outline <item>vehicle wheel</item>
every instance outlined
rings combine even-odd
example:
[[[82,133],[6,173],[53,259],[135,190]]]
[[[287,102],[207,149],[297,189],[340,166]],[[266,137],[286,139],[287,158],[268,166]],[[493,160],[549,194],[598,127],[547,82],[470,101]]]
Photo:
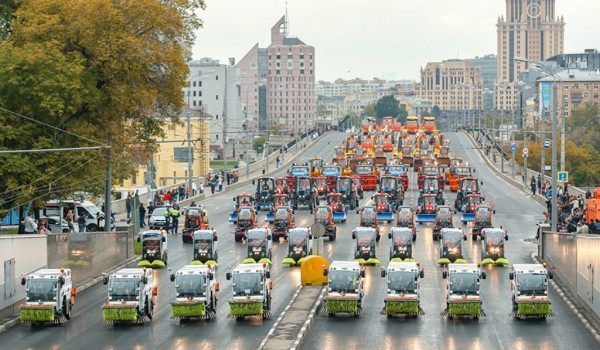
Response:
[[[217,261],[218,261],[218,252],[215,252],[214,255],[214,260]]]
[[[381,237],[382,236],[378,235],[376,237],[376,242],[379,242]]]
[[[70,302],[68,303],[67,304],[66,298],[63,298],[62,312],[64,317],[68,320],[72,319],[71,318],[70,312],[71,310],[71,306]]]
[[[313,250],[311,248],[308,253],[308,255],[312,255],[313,254]]]
[[[164,260],[163,261],[166,266],[168,263],[168,256],[165,252],[164,256]]]
[[[71,231],[68,229],[64,229],[63,228],[62,233],[68,233]]]
[[[152,302],[149,303],[148,299],[147,298],[144,307],[145,311],[145,315],[151,320],[152,320],[153,314],[153,306],[154,306]]]
[[[86,231],[89,232],[97,232],[98,230],[98,226],[95,224],[90,224],[86,226]]]
[[[345,220],[341,220],[342,223],[345,223],[347,221]]]
[[[270,250],[268,254],[269,261],[270,260],[272,260],[272,251]]]
[[[238,235],[235,235],[235,242],[241,242],[242,240],[242,236]]]
[[[472,235],[472,239],[473,241],[477,241],[477,234],[473,233]]]

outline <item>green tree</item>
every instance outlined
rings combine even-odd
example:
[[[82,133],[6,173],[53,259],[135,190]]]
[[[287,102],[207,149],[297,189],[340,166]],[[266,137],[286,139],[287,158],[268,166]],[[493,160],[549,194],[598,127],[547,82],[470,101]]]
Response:
[[[568,119],[569,130],[567,136],[567,140],[573,140],[578,145],[588,144],[593,146],[596,150],[600,151],[600,110],[598,106],[593,104],[588,103],[581,108],[574,111]]]
[[[370,103],[372,104],[367,104],[363,109],[363,116],[375,116],[376,114],[375,108],[376,104],[374,103]]]
[[[386,116],[390,116],[397,117],[400,113],[400,108],[398,102],[393,95],[387,95],[378,100],[375,107],[376,116],[380,119]]]
[[[440,119],[441,117],[441,110],[439,106],[438,105],[434,105],[432,108],[431,114],[437,119]]]
[[[260,136],[260,137],[255,138],[253,145],[253,149],[258,153],[256,154],[261,154],[264,150],[266,139],[264,136]]]
[[[172,1],[146,0],[119,2],[108,0],[23,0],[9,17],[3,9],[4,18],[12,19],[7,27],[11,30],[0,38],[0,102],[0,150],[79,147],[103,144],[112,146],[112,166],[116,180],[128,178],[146,158],[147,151],[156,148],[154,140],[164,134],[163,130],[171,124],[179,122],[178,113],[184,105],[182,87],[187,86],[188,67],[184,58],[193,43],[194,31],[202,25],[195,11],[204,8],[204,0],[178,0]],[[2,155],[0,159],[0,208],[8,208],[31,201],[37,202],[83,190],[98,192],[103,187],[106,163],[105,153],[97,152],[63,152]],[[48,126],[31,122],[31,118]]]
[[[395,119],[399,122],[404,123],[402,124],[406,123],[406,120],[408,116],[408,111],[406,111],[406,110],[402,108],[399,110],[398,117]]]

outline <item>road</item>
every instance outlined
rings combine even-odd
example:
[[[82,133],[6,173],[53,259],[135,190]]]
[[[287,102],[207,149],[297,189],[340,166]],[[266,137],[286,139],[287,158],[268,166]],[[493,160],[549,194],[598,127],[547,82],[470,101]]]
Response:
[[[425,270],[425,277],[421,282],[421,305],[426,314],[416,319],[389,319],[379,314],[387,288],[379,267],[368,267],[365,284],[364,315],[358,319],[341,316],[332,318],[322,314],[318,316],[303,346],[306,349],[378,349],[399,348],[422,349],[564,349],[568,348],[587,349],[597,348],[598,344],[554,290],[550,290],[553,311],[557,313],[556,317],[545,320],[516,320],[510,317],[511,307],[510,287],[507,267],[493,267],[487,271],[487,279],[480,284],[483,306],[487,316],[478,320],[462,319],[450,320],[439,315],[445,307],[445,285],[441,275],[443,269],[436,265],[439,242],[433,242],[431,226],[419,225],[416,249],[412,251]],[[451,133],[447,135],[451,141],[451,151],[476,167],[476,175],[484,181],[482,191],[488,201],[493,202],[496,209],[494,223],[508,228],[509,238],[506,248],[506,255],[510,263],[531,263],[531,253],[537,246],[524,240],[535,236],[536,225],[542,218],[543,207],[537,203],[528,195],[512,187],[492,173],[464,135]],[[352,260],[351,238],[340,237],[333,255],[334,260]],[[465,245],[467,262],[478,262],[480,258],[479,244],[472,241],[469,229],[463,224],[469,238]],[[388,262],[389,241],[382,238],[377,249],[378,256],[384,267]],[[412,189],[405,197],[416,204],[417,192]],[[446,190],[447,199],[453,203],[456,195]],[[411,188],[416,188],[416,177],[413,173],[411,180]],[[346,225],[356,225],[357,218],[352,218]],[[455,217],[455,224],[459,224],[459,213]]]
[[[531,348],[562,349],[571,346],[578,348],[597,348],[597,344],[573,314],[554,292],[550,292],[556,317],[546,321],[517,321],[509,317],[511,307],[507,268],[494,267],[482,283],[481,292],[487,317],[478,320],[448,320],[438,314],[445,308],[442,269],[436,265],[438,250],[431,237],[431,227],[420,225],[414,254],[425,269],[425,278],[422,282],[422,306],[427,314],[417,319],[388,319],[380,314],[386,289],[379,267],[368,267],[366,280],[365,315],[360,318],[318,316],[307,337],[304,348],[339,349],[390,348],[394,347],[466,349],[477,348]],[[232,207],[231,197],[243,191],[254,193],[253,185],[234,191],[213,196],[200,203],[208,208],[210,221],[219,233],[219,267],[217,279],[220,284],[219,306],[216,320],[181,323],[170,318],[170,304],[175,298],[174,285],[169,281],[167,269],[155,270],[159,293],[153,321],[145,326],[115,326],[103,324],[100,307],[106,300],[106,286],[99,284],[79,294],[71,323],[60,326],[32,328],[27,325],[20,325],[0,335],[1,347],[13,349],[37,349],[46,348],[79,349],[147,348],[156,349],[255,349],[269,331],[275,320],[288,303],[300,283],[299,268],[282,267],[281,263],[287,252],[287,243],[274,243],[272,276],[274,284],[273,303],[273,317],[268,320],[249,319],[238,321],[227,318],[228,308],[227,301],[231,296],[231,282],[225,279],[225,273],[245,258],[246,246],[233,241],[233,225],[226,221]],[[453,153],[466,159],[477,167],[477,175],[484,180],[483,193],[496,207],[495,223],[504,225],[509,231],[510,239],[507,246],[507,257],[511,263],[528,262],[535,246],[523,240],[535,235],[535,223],[541,219],[542,207],[523,193],[509,186],[494,175],[472,149],[465,136],[449,133]],[[352,260],[353,246],[350,231],[358,224],[358,216],[351,213],[346,223],[338,225],[338,240],[324,243],[327,260]],[[182,243],[179,236],[171,236],[169,242],[169,265],[175,270],[191,261],[192,245]],[[302,157],[304,162],[316,154],[329,161],[333,155],[333,146],[341,143],[346,134],[334,133],[320,141]],[[376,252],[385,267],[388,260],[389,244],[385,228]],[[465,244],[467,261],[479,261],[479,247],[469,239]],[[296,216],[297,225],[312,225],[312,217],[307,210],[297,210]],[[406,194],[406,202],[416,203],[417,192],[413,189]],[[416,187],[416,176],[411,174],[412,188]],[[448,199],[453,202],[455,195],[447,191]],[[370,199],[366,194],[361,206]],[[264,211],[259,218],[264,219]]]

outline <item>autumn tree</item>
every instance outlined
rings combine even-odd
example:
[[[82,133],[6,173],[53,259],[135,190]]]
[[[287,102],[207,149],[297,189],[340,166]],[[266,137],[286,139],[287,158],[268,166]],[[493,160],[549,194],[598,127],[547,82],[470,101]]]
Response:
[[[162,135],[168,124],[179,122],[178,115],[184,104],[183,91],[189,70],[184,58],[194,41],[194,31],[202,25],[195,11],[204,8],[204,0],[143,0],[122,2],[110,0],[22,0],[18,7],[0,8],[0,18],[10,21],[2,26],[10,29],[0,40],[0,135],[0,150],[82,147],[107,145],[112,147],[112,164],[115,180],[130,177],[144,158],[144,153],[156,147],[154,140]],[[31,153],[0,155],[0,208],[8,208],[34,200],[39,202],[81,190],[97,191],[103,187],[106,167],[106,152],[81,152]]]
[[[393,95],[386,95],[377,101],[375,108],[376,116],[380,119],[386,116],[391,116],[396,117],[399,115],[400,111],[399,103],[398,102]]]

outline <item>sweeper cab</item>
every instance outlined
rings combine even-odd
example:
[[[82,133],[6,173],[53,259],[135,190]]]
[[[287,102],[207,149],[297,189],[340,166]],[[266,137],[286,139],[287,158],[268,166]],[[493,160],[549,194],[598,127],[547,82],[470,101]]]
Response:
[[[202,265],[202,264],[218,266],[218,255],[217,242],[218,238],[216,230],[198,230],[193,233],[193,255],[192,264],[197,265]]]
[[[249,316],[258,316],[264,319],[270,317],[271,305],[271,294],[273,286],[270,277],[269,264],[241,264],[226,274],[226,280],[232,280],[233,297],[229,301],[230,310],[229,317],[238,318],[243,318]]]
[[[513,310],[512,316],[518,318],[528,318],[532,317],[539,318],[544,318],[552,316],[551,306],[551,302],[548,295],[548,288],[549,280],[553,278],[553,273],[546,268],[545,264],[513,264],[510,268],[509,277],[511,281],[512,301]]]
[[[156,302],[157,288],[154,284],[153,270],[150,268],[130,268],[122,269],[108,276],[104,274],[103,283],[108,286],[108,300],[102,307],[104,321],[116,323],[145,323],[152,320],[154,308]]]
[[[509,264],[505,257],[505,243],[508,239],[508,234],[506,230],[501,227],[499,228],[486,228],[481,231],[481,251],[482,265],[488,265],[492,264],[505,266]]]
[[[216,317],[218,295],[219,285],[216,281],[216,270],[210,265],[186,265],[178,271],[170,274],[170,281],[175,283],[176,297],[175,302],[171,303],[172,318],[186,319],[199,318],[211,319]]]
[[[288,239],[288,256],[284,259],[283,264],[290,265],[296,265],[301,263],[303,258],[312,255],[313,245],[313,236],[311,233],[310,228],[295,228],[288,231],[289,238]]]
[[[325,297],[325,311],[329,316],[333,316],[339,313],[344,313],[353,315],[357,318],[362,312],[363,286],[363,279],[365,276],[365,271],[359,263],[355,261],[333,261],[328,270],[324,268],[323,275],[328,277],[328,286]]]
[[[420,268],[418,263],[414,262],[389,262],[387,269],[381,269],[381,276],[386,279],[387,285],[387,293],[384,302],[385,306],[381,312],[389,317],[394,316],[412,316],[425,315],[420,306],[419,290],[420,284],[419,280],[424,277],[424,270]]]
[[[482,303],[479,292],[480,288],[480,280],[486,278],[485,272],[481,271],[477,264],[448,264],[447,271],[443,271],[442,277],[447,280],[446,288],[447,292],[446,301],[447,307],[442,314],[450,318],[457,317],[469,317],[478,318],[485,315],[482,309]]]
[[[73,288],[71,270],[62,268],[60,269],[42,269],[34,272],[21,279],[21,285],[25,286],[26,297],[25,303],[20,305],[20,315],[21,321],[33,324],[52,323],[63,323],[70,320],[76,294],[76,289]]]
[[[167,235],[165,230],[150,230],[148,231],[142,232],[138,238],[138,242],[141,241],[142,245],[142,255],[141,260],[138,264],[139,267],[164,267],[167,263]]]

